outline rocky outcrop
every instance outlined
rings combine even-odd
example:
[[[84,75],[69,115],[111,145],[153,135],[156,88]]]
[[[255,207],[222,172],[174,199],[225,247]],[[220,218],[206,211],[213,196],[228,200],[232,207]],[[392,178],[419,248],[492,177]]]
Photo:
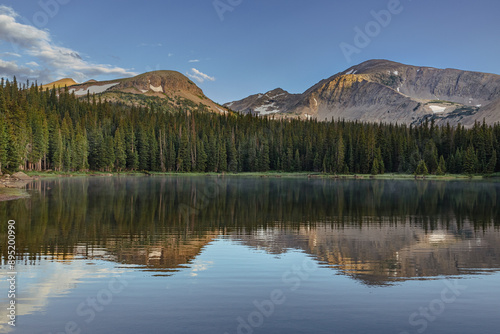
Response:
[[[29,176],[22,172],[17,172],[11,175],[7,174],[5,174],[0,178],[0,187],[3,188],[24,188],[27,184],[33,180],[33,178]]]

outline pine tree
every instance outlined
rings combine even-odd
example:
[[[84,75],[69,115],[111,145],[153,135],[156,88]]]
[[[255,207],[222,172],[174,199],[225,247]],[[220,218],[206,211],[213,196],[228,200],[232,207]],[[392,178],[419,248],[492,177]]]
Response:
[[[415,171],[415,175],[428,175],[429,173],[428,169],[424,160],[420,160],[420,161]]]
[[[299,172],[302,170],[302,165],[299,151],[297,148],[294,155],[293,169],[294,171]]]
[[[114,146],[114,140],[113,136],[109,135],[104,138],[104,146],[102,159],[102,169],[106,170],[107,171],[112,171],[114,168],[115,159]]]
[[[238,158],[237,153],[236,146],[234,142],[234,134],[231,139],[231,137],[230,136],[227,140],[227,145],[226,143],[227,148],[228,158],[228,170],[231,172],[236,172],[238,168]]]
[[[143,127],[140,127],[137,136],[137,147],[139,160],[139,164],[138,168],[141,170],[151,170],[151,150],[149,137],[146,131]]]
[[[384,161],[383,160],[380,148],[377,148],[376,151],[372,166],[371,173],[372,175],[383,174],[385,171]]]
[[[105,150],[105,145],[104,140],[103,133],[101,128],[92,128],[89,134],[89,165],[91,170],[100,170],[106,166],[106,162],[104,161],[106,153]]]
[[[436,173],[438,175],[445,175],[447,170],[445,160],[443,156],[440,156],[438,167]]]
[[[63,168],[63,159],[64,149],[62,137],[62,133],[59,129],[56,135],[55,134],[54,152],[52,158],[52,162],[53,168],[57,171],[61,171]]]
[[[159,143],[156,134],[157,133],[153,130],[148,132],[148,137],[150,150],[149,154],[150,168],[149,170],[154,171],[160,171],[161,169],[160,164],[159,147]]]
[[[176,167],[176,157],[177,155],[176,150],[174,145],[173,140],[169,140],[168,151],[167,156],[167,160],[166,167],[168,171],[174,171]]]
[[[115,164],[114,164],[117,170],[120,171],[126,168],[126,161],[127,159],[125,142],[122,135],[121,129],[117,129],[115,132],[114,141],[114,148]]]
[[[423,156],[425,162],[427,166],[430,173],[435,173],[438,167],[438,155],[437,148],[433,140],[429,139],[426,144],[425,149]]]
[[[88,161],[88,143],[86,135],[84,129],[79,129],[76,135],[75,142],[75,148],[73,154],[73,163],[74,169],[82,171],[87,170],[89,166]]]
[[[270,156],[270,151],[268,142],[265,138],[262,142],[262,145],[260,153],[259,165],[258,170],[262,172],[267,172],[270,168],[270,159],[269,154]]]
[[[208,157],[207,162],[207,171],[210,172],[217,172],[218,170],[218,160],[217,142],[215,137],[216,136],[212,134],[209,138],[208,148],[207,153]]]
[[[472,175],[472,174],[476,173],[477,159],[476,153],[473,146],[471,144],[466,151],[464,159],[463,172],[468,175]]]
[[[127,168],[131,170],[136,170],[139,166],[139,158],[137,149],[136,144],[136,137],[135,132],[132,126],[128,125],[126,131],[125,139],[126,151],[126,157],[127,155],[126,162]]]
[[[189,141],[188,137],[186,133],[188,131],[182,131],[181,137],[180,140],[180,145],[177,157],[176,164],[176,170],[183,172],[181,171],[187,172],[191,171],[191,154]]]
[[[196,171],[200,172],[204,172],[206,171],[207,155],[204,146],[204,142],[202,141],[198,141],[197,144],[197,150]]]
[[[227,161],[227,153],[226,146],[225,142],[222,137],[219,137],[218,142],[217,148],[218,154],[218,160],[219,172],[224,172],[228,170]]]
[[[497,155],[496,150],[493,150],[493,153],[486,167],[485,171],[487,174],[491,174],[494,173],[497,163]]]
[[[379,162],[377,158],[376,157],[373,161],[371,172],[372,175],[376,175],[380,174],[379,166]]]
[[[337,173],[341,173],[344,171],[345,151],[344,142],[342,136],[342,134],[339,134],[339,139],[338,137],[336,148],[335,161],[334,172]]]

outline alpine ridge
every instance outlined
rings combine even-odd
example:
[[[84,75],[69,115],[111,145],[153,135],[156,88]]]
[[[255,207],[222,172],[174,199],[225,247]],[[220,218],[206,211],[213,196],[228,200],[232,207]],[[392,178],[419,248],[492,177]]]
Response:
[[[439,69],[430,67],[412,66],[386,60],[369,60],[319,82],[301,94],[291,94],[281,89],[274,90],[264,94],[253,95],[242,100],[226,103],[225,106],[235,111],[260,115],[272,115],[278,118],[313,118],[321,121],[335,119],[356,120],[366,122],[408,124],[418,125],[427,120],[434,120],[436,124],[462,125],[470,127],[477,121],[493,124],[500,121],[500,75],[451,69]]]
[[[174,71],[163,70],[144,73],[134,77],[128,78],[105,81],[100,81],[90,80],[81,84],[77,84],[71,79],[60,80],[43,86],[44,88],[63,87],[65,83],[75,83],[66,85],[70,93],[74,93],[77,97],[84,97],[95,94],[110,102],[139,106],[148,107],[153,104],[171,108],[186,107],[195,107],[202,104],[210,111],[218,113],[227,113],[226,109],[209,99],[195,83],[181,73]]]

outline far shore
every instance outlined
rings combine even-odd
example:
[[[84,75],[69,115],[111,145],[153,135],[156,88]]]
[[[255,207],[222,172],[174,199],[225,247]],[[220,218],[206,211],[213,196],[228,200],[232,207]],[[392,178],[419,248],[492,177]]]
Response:
[[[137,171],[131,172],[128,171],[124,172],[26,172],[29,176],[37,178],[64,177],[101,177],[124,176],[184,176],[188,177],[201,176],[228,177],[250,177],[273,178],[298,178],[321,179],[368,179],[397,180],[407,180],[411,179],[426,180],[477,180],[493,178],[493,176],[475,175],[473,176],[456,174],[416,176],[413,174],[403,174],[391,173],[375,175],[365,174],[329,174],[314,172],[247,172],[235,173],[231,172],[217,173],[185,172],[141,172]],[[495,175],[496,178],[500,178],[500,175]]]

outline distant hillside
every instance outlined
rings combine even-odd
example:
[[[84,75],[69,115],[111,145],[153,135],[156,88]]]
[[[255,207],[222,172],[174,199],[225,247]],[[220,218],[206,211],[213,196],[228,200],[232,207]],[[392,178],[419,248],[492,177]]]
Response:
[[[202,90],[193,82],[188,78],[180,73],[175,71],[155,71],[142,74],[134,77],[107,81],[99,81],[91,80],[82,84],[77,84],[70,87],[69,91],[80,97],[97,94],[111,102],[122,103],[127,105],[146,106],[157,105],[155,106],[169,107],[196,106],[200,104],[204,105],[213,112],[220,113],[226,113],[227,111],[224,107],[220,106],[205,96]]]
[[[434,119],[438,125],[449,123],[453,125],[460,123],[466,126],[470,126],[484,118],[490,124],[500,121],[500,75],[450,69],[439,69],[427,67],[410,66],[385,60],[371,60],[350,68],[318,83],[301,94],[291,94],[280,89],[263,94],[254,95],[239,101],[230,102],[224,105],[236,111],[264,115],[274,114],[278,117],[311,118],[322,120],[339,119],[406,124],[419,124],[426,120]]]
[[[42,85],[43,90],[44,89],[60,88],[72,86],[78,84],[77,82],[70,78],[64,78],[48,84]]]

